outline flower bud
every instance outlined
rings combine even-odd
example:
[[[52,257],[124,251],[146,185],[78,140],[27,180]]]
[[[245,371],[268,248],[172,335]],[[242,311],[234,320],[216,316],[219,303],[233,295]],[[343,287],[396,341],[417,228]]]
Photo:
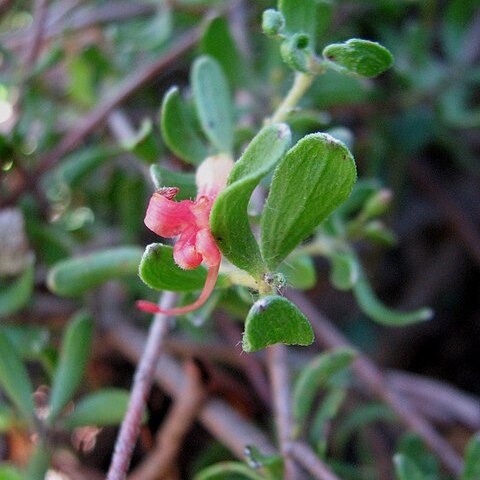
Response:
[[[313,53],[310,47],[310,39],[309,35],[302,33],[297,33],[284,41],[281,46],[280,52],[281,50],[282,59],[294,70],[306,73],[310,73],[310,66]]]
[[[391,203],[392,199],[392,192],[388,189],[382,188],[368,199],[364,205],[362,215],[365,219],[369,219],[383,215],[388,209]]]
[[[283,16],[279,11],[272,9],[268,9],[263,12],[262,21],[262,28],[265,35],[270,36],[275,36],[280,34],[283,29],[285,25],[285,20]]]
[[[226,187],[228,177],[234,165],[232,158],[228,155],[221,154],[213,156],[207,157],[200,165],[196,173],[196,182],[198,190],[198,195],[216,196],[218,193]]]

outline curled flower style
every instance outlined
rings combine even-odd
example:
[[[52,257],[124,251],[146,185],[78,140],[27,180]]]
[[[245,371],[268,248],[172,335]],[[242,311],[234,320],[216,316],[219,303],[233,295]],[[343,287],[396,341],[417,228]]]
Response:
[[[138,309],[152,313],[161,313],[169,315],[180,315],[195,310],[205,303],[214,289],[218,274],[221,261],[221,254],[212,235],[209,223],[210,213],[214,202],[219,192],[225,188],[228,176],[233,166],[232,158],[222,155],[218,155],[206,158],[197,170],[196,179],[198,193],[195,201],[187,200],[176,202],[174,198],[180,189],[173,187],[165,187],[155,192],[150,199],[144,222],[147,227],[161,237],[170,238],[177,238],[173,251],[174,260],[177,265],[184,269],[195,269],[203,262],[208,268],[207,280],[199,297],[193,304],[164,311],[156,304],[142,300],[137,302]]]

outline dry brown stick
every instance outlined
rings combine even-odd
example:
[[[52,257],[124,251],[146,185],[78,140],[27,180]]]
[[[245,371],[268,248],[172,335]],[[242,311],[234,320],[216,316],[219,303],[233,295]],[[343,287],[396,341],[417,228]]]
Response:
[[[244,460],[244,450],[247,445],[254,445],[266,454],[275,454],[275,449],[266,435],[234,410],[224,401],[210,398],[204,405],[200,413],[199,420],[210,433],[219,440],[239,458]],[[145,341],[145,335],[136,328],[130,327],[126,322],[121,320],[121,314],[119,314],[114,327],[109,330],[109,338],[113,346],[133,361],[137,361],[144,349]],[[166,392],[175,398],[180,394],[184,380],[184,375],[180,366],[169,355],[163,354],[158,363],[154,375],[155,379]]]
[[[271,383],[272,399],[280,449],[284,462],[284,480],[294,480],[298,478],[298,471],[288,449],[288,445],[292,438],[291,398],[291,391],[289,381],[287,351],[285,346],[281,344],[269,346],[267,352],[267,359]]]
[[[341,480],[323,462],[308,445],[302,442],[293,442],[287,445],[287,452],[301,465],[315,478],[319,480]]]
[[[30,42],[28,46],[27,54],[25,58],[25,73],[28,77],[38,56],[41,48],[44,29],[47,16],[47,10],[48,0],[36,0],[34,5],[33,20],[32,33],[30,38]]]
[[[201,374],[198,367],[190,361],[185,364],[184,370],[185,382],[180,393],[176,398],[174,404],[156,437],[155,447],[142,464],[129,476],[129,480],[155,480],[166,476],[174,464],[184,438],[191,427],[206,397],[206,392],[202,385]]]
[[[113,456],[107,476],[107,480],[123,480],[126,475],[140,428],[141,420],[145,410],[146,401],[153,382],[153,376],[168,328],[168,317],[162,314],[156,314],[149,331],[146,343],[141,356],[135,375],[126,414],[121,426],[119,434],[116,442]],[[169,309],[173,307],[178,296],[171,292],[165,292],[159,305],[164,309]]]
[[[424,415],[429,415],[441,421],[445,422],[461,423],[474,430],[480,430],[480,398],[473,395],[461,391],[445,382],[410,373],[398,371],[388,371],[385,375],[386,382],[390,388],[400,395],[408,399],[409,403],[416,406],[418,405],[419,411],[425,411]]]
[[[358,375],[372,391],[395,411],[401,421],[409,428],[416,432],[436,455],[447,469],[456,475],[461,473],[463,466],[463,462],[448,442],[439,435],[429,422],[415,411],[395,393],[388,387],[381,372],[365,355],[359,354],[352,366]],[[291,291],[288,295],[301,309],[311,321],[319,343],[328,348],[351,347],[350,343],[346,339],[324,315],[320,313],[312,303],[302,293]]]
[[[41,49],[42,41],[47,15],[48,0],[36,0],[34,3],[34,10],[32,14],[33,18],[33,23],[29,30],[31,33],[26,48],[25,57],[23,63],[23,68],[22,77],[18,87],[18,97],[14,105],[15,119],[19,118],[25,91],[28,86],[30,78]],[[17,168],[23,168],[22,164],[17,160]],[[28,178],[28,173],[24,168],[22,174]],[[16,121],[12,123],[12,129]]]

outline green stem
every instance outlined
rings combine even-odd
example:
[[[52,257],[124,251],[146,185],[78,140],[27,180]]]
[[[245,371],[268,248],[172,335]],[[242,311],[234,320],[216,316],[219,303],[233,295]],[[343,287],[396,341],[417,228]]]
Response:
[[[285,97],[272,116],[268,121],[268,123],[273,123],[285,121],[290,113],[296,106],[311,85],[314,79],[314,75],[304,73],[296,72],[294,81],[286,97]]]

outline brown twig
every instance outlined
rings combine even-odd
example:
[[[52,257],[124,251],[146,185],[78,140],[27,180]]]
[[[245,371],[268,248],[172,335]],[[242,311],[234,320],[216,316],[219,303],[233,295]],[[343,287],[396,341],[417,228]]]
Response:
[[[210,398],[204,405],[198,418],[204,426],[212,435],[218,439],[240,459],[244,459],[244,450],[246,446],[251,444],[257,446],[264,454],[274,454],[275,450],[270,441],[262,431],[242,417],[224,401]],[[138,329],[131,327],[123,321],[117,319],[115,326],[109,330],[109,338],[112,344],[125,355],[133,361],[137,361],[144,349],[145,337]],[[158,363],[154,375],[155,379],[166,392],[175,398],[180,394],[184,378],[184,374],[180,366],[169,356],[164,353]]]
[[[390,371],[385,374],[387,384],[390,388],[400,395],[408,399],[408,402],[418,407],[418,411],[423,411],[425,416],[430,416],[439,421],[454,423],[460,423],[475,431],[480,429],[480,398],[463,392],[444,382],[409,373],[397,371]]]
[[[48,0],[36,0],[34,6],[33,18],[32,33],[30,38],[30,42],[28,46],[27,54],[25,58],[25,74],[29,75],[38,56],[41,48],[44,29],[47,13]]]
[[[168,331],[168,318],[162,314],[155,314],[147,339],[134,379],[129,403],[125,417],[122,423],[116,443],[112,460],[107,476],[107,480],[123,480],[128,469],[135,444],[137,440],[141,422],[145,409],[146,400],[151,388],[154,373],[165,337]],[[160,303],[162,308],[167,309],[172,308],[176,301],[177,295],[171,292],[165,292]]]
[[[185,436],[192,425],[206,397],[206,393],[202,385],[201,374],[198,368],[192,361],[186,363],[184,370],[185,384],[182,389],[166,419],[156,436],[156,444],[154,449],[140,466],[129,476],[129,480],[154,480],[165,477],[171,469],[175,461]]]
[[[293,442],[286,445],[288,453],[301,465],[315,478],[319,480],[340,480],[323,462],[308,445],[302,442]]]
[[[281,344],[269,346],[267,352],[267,358],[270,376],[272,395],[272,401],[274,409],[276,426],[280,449],[284,462],[284,480],[294,480],[298,478],[298,471],[296,466],[291,457],[288,447],[292,437],[291,400],[291,395],[289,381],[287,351],[285,346]]]
[[[463,466],[463,462],[447,441],[441,437],[426,419],[422,417],[388,387],[381,372],[365,355],[359,354],[352,366],[360,378],[367,384],[371,391],[391,407],[406,426],[416,432],[436,455],[448,470],[456,475],[461,473]],[[289,292],[288,296],[299,306],[311,321],[319,343],[328,348],[351,347],[350,343],[345,338],[324,315],[320,313],[312,303],[302,294],[298,292]]]

